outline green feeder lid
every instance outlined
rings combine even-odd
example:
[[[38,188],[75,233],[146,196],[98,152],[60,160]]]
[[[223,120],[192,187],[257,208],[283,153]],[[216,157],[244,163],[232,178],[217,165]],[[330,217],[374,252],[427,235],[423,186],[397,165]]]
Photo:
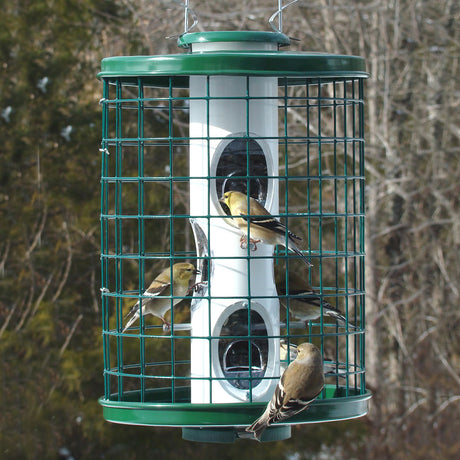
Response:
[[[146,85],[161,86],[169,86],[169,77],[172,77],[172,86],[185,88],[189,87],[189,76],[193,75],[274,76],[280,78],[280,85],[285,85],[283,77],[287,77],[287,84],[303,84],[302,78],[321,78],[325,80],[333,78],[368,78],[365,62],[362,57],[355,56],[277,51],[220,51],[216,52],[191,53],[153,56],[121,56],[102,59],[101,70],[97,77],[110,80],[120,79],[123,84],[137,84],[140,76]]]
[[[188,87],[190,75],[214,76],[218,75],[239,76],[272,76],[280,78],[280,85],[289,84],[303,84],[302,78],[321,78],[325,80],[332,78],[367,78],[365,60],[360,56],[338,55],[324,53],[281,51],[276,48],[290,44],[290,38],[281,33],[257,31],[217,31],[215,32],[187,33],[181,36],[178,41],[179,46],[194,51],[180,54],[148,56],[116,56],[103,59],[98,77],[108,79],[110,83],[116,79],[125,84],[138,84],[138,77],[143,79],[144,84],[155,86],[168,86],[171,80],[174,87]],[[198,45],[195,51],[193,45]],[[221,50],[219,44],[223,44]]]
[[[197,43],[224,42],[255,42],[274,43],[280,46],[287,46],[291,43],[289,37],[281,33],[261,31],[214,31],[212,32],[205,32],[187,33],[179,37],[178,42],[178,46],[182,48],[190,48],[192,44]]]

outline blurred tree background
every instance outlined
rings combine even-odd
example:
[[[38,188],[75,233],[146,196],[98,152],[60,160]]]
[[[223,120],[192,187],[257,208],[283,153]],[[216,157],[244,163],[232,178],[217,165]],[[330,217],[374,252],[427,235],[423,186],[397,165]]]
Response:
[[[134,459],[155,456],[174,459],[202,456],[279,459],[338,458],[450,459],[460,457],[460,321],[459,298],[460,260],[459,102],[460,6],[453,0],[304,0],[284,12],[284,31],[301,41],[292,41],[292,50],[353,54],[365,57],[371,77],[366,83],[367,227],[367,378],[374,395],[368,417],[354,421],[295,427],[290,441],[262,445],[245,440],[225,446],[182,441],[180,429],[116,426],[103,421],[97,398],[103,394],[99,278],[99,194],[101,119],[99,104],[102,86],[96,78],[102,58],[113,55],[177,53],[175,41],[164,38],[183,31],[183,14],[175,2],[164,0],[13,0],[1,2],[0,45],[2,72],[0,83],[0,329],[1,370],[0,453],[1,458],[53,459],[65,457]],[[269,30],[267,22],[278,2],[265,0],[240,1],[206,0],[192,3],[201,20],[196,30]]]

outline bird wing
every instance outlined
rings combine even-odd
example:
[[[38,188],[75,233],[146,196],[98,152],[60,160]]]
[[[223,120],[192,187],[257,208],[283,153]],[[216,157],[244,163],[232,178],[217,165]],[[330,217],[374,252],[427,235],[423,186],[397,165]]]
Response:
[[[167,288],[171,286],[170,282],[166,283],[158,282],[159,281],[154,281],[144,293],[143,295],[148,297],[152,297],[157,296],[163,293]]]
[[[288,234],[288,238],[294,240],[302,240],[300,237],[288,230],[286,226],[278,220],[274,219],[271,215],[266,216],[249,216],[246,214],[240,213],[241,218],[246,221],[249,219],[250,224],[258,226],[278,234],[283,235]]]
[[[290,294],[296,295],[295,299],[302,302],[317,306],[319,309],[321,305],[321,298],[318,296],[315,297],[316,291],[312,290],[311,291],[299,292],[297,295],[296,291],[290,291]],[[342,312],[337,308],[333,306],[329,303],[323,299],[323,314],[328,316],[334,319],[344,326],[347,324],[346,318]],[[348,323],[350,327],[356,327],[352,324]]]
[[[322,389],[310,399],[306,400],[295,399],[291,398],[286,400],[286,393],[280,381],[277,386],[273,397],[270,403],[270,408],[268,418],[269,424],[277,422],[293,416],[307,408],[317,397],[321,393]]]
[[[318,294],[314,289],[304,291],[300,290],[289,290],[289,295],[296,296],[292,299],[319,307],[321,306],[321,298]],[[323,308],[329,310],[336,313],[337,315],[330,314],[332,316],[343,317],[342,312],[337,308],[336,308],[329,303],[323,299]],[[286,289],[280,289],[280,295],[286,295]],[[324,312],[326,315],[327,313],[325,310]]]
[[[149,287],[143,294],[144,297],[154,297],[158,296],[164,292],[169,286],[170,288],[171,283],[162,283],[156,280],[154,280]],[[124,317],[125,319],[130,316],[135,314],[139,308],[139,301],[137,301],[131,308],[128,312]],[[141,304],[143,305],[146,303],[144,302]]]
[[[308,408],[308,407],[317,397],[321,392],[321,391],[312,398],[306,401],[297,399],[291,399],[287,400],[276,414],[270,419],[270,423],[278,422],[291,417],[295,415]]]

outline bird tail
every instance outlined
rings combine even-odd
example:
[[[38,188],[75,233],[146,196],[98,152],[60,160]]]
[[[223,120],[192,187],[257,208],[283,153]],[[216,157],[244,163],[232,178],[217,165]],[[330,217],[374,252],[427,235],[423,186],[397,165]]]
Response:
[[[347,323],[346,318],[338,311],[331,306],[331,309],[327,310],[324,310],[324,314],[325,314],[333,318],[340,324],[346,327]],[[357,327],[351,324],[349,322],[348,325],[350,328],[355,328]]]
[[[343,325],[346,325],[346,318],[340,313],[336,311],[331,309],[324,313],[333,318]]]
[[[290,242],[289,247],[289,249],[299,256],[304,260],[307,265],[307,266],[312,267],[313,265],[310,261],[297,247],[294,243]]]
[[[124,319],[129,318],[127,317],[132,316],[122,331],[123,334],[139,317],[139,302],[136,302],[136,303],[125,316]]]
[[[246,432],[250,432],[254,433],[254,436],[256,440],[260,441],[260,439],[263,433],[268,426],[269,424],[269,416],[267,411],[265,411],[263,415],[260,417],[250,426],[246,428]]]
[[[338,363],[336,362],[328,362],[324,361],[323,364],[324,373],[325,377],[332,376],[346,379],[348,374],[348,370],[343,368],[338,367]]]

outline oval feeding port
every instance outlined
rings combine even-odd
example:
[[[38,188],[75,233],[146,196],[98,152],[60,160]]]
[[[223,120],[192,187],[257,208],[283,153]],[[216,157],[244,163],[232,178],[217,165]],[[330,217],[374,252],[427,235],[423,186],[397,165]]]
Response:
[[[257,344],[251,344],[246,340],[239,340],[230,344],[227,348],[224,354],[223,365],[223,371],[225,376],[233,386],[239,389],[249,389],[250,386],[248,378],[252,377],[252,387],[258,386],[266,370],[262,365],[262,358],[260,349]],[[251,349],[251,364],[249,367],[249,346]]]
[[[217,196],[221,197],[225,192],[233,190],[247,193],[249,188],[249,195],[264,204],[267,198],[268,182],[268,173],[266,156],[260,144],[255,139],[235,139],[228,142],[228,140],[222,141],[227,144],[223,149],[216,168],[216,188]]]
[[[255,311],[250,311],[251,324],[249,328],[248,321],[248,311],[245,309],[240,309],[231,314],[224,323],[221,330],[220,337],[249,335],[253,337],[251,341],[245,338],[233,339],[221,338],[219,342],[219,361],[223,374],[231,385],[238,389],[244,390],[256,387],[261,381],[264,376],[267,367],[268,349],[267,328],[260,314]]]

